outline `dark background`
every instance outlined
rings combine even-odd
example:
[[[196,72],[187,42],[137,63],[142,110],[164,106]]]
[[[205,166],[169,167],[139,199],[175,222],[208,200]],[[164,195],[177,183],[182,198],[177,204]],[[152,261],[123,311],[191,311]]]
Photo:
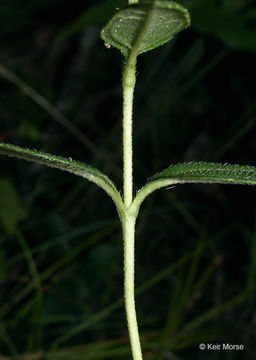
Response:
[[[114,206],[105,193],[94,185],[72,175],[19,160],[0,157],[0,359],[56,359],[60,360],[131,359],[123,305],[123,276],[121,231]],[[252,359],[255,355],[255,329],[256,237],[255,188],[243,186],[205,185],[180,185],[174,189],[157,191],[144,202],[137,222],[136,263],[137,311],[145,360],[181,359]],[[1,31],[0,36],[0,141],[74,158],[95,166],[114,180],[119,189],[122,185],[121,132],[122,91],[121,86],[123,59],[118,50],[105,48],[99,37],[100,29],[123,1],[0,0]],[[192,26],[165,46],[139,57],[134,117],[134,164],[135,190],[139,189],[151,175],[173,163],[197,160],[256,165],[255,115],[256,13],[255,1],[246,0],[185,0],[180,2],[191,11]],[[244,344],[244,351],[198,351],[199,343]]]

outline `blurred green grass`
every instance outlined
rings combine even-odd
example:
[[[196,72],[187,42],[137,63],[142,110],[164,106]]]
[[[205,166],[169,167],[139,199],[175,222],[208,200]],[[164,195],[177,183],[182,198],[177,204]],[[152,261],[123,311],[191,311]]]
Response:
[[[102,191],[74,176],[20,161],[1,158],[0,191],[0,287],[0,359],[131,359],[123,305],[123,275],[121,231],[114,207]],[[166,359],[252,359],[255,352],[255,300],[256,244],[255,189],[240,186],[188,185],[158,192],[144,202],[137,224],[136,265],[137,308],[145,359],[151,360]],[[117,51],[106,49],[99,38],[100,27],[121,2],[110,0],[106,1],[69,3],[65,1],[30,1],[26,2],[3,0],[0,5],[1,33],[0,104],[1,140],[74,158],[96,166],[107,174],[121,187],[121,85],[122,59]],[[255,165],[255,66],[256,10],[253,1],[182,0],[182,4],[190,8],[193,26],[169,44],[139,58],[134,118],[135,187],[137,191],[149,176],[175,162],[195,160],[228,162]],[[202,342],[224,342],[245,344],[244,352],[200,352],[197,345]]]

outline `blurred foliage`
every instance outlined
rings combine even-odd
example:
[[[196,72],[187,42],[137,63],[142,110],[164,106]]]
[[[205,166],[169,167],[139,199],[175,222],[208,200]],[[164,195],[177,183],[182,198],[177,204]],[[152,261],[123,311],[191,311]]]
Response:
[[[1,170],[0,195],[0,317],[0,359],[119,359],[131,359],[123,305],[123,273],[121,231],[113,204],[102,191],[74,176],[20,161],[2,157],[0,161]],[[145,360],[172,359],[253,359],[255,352],[255,309],[256,235],[255,188],[238,186],[200,185],[182,185],[172,189],[160,191],[145,201],[137,223],[136,262],[137,303]],[[117,50],[105,48],[99,37],[100,27],[122,2],[113,0],[68,2],[57,0],[2,0],[0,6],[1,35],[0,72],[0,140],[73,158],[96,166],[110,176],[121,189],[121,83],[122,59]],[[135,185],[136,191],[153,174],[176,162],[196,160],[225,162],[255,165],[255,63],[256,15],[255,0],[182,0],[182,4],[190,9],[193,26],[169,44],[139,58],[134,118],[135,122]],[[202,342],[245,344],[244,352],[200,352],[197,345]]]
[[[18,223],[26,217],[26,212],[20,203],[17,195],[16,190],[12,183],[9,180],[0,178],[0,210],[1,208],[0,217],[0,222],[5,229],[8,234],[13,233],[16,229]]]

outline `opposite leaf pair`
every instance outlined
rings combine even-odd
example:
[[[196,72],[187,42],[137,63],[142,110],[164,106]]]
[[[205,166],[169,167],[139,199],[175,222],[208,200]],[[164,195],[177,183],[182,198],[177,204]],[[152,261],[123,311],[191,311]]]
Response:
[[[158,189],[175,184],[194,183],[208,183],[233,184],[256,185],[256,167],[252,166],[245,166],[202,162],[190,162],[173,165],[149,178],[145,186],[140,189],[134,200],[135,203],[140,205],[147,195]],[[37,163],[72,173],[79,176],[83,177],[101,187],[113,200],[117,208],[119,215],[123,213],[123,202],[119,192],[114,184],[108,177],[98,170],[81,162],[76,161],[62,157],[23,148],[9,144],[0,143],[0,153],[6,155]]]

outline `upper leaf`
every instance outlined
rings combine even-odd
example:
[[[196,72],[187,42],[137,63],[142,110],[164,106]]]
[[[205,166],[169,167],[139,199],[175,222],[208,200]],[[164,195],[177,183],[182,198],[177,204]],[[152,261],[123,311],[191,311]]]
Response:
[[[190,17],[188,11],[180,5],[171,1],[151,0],[153,1],[142,1],[136,4],[130,5],[118,11],[103,29],[101,33],[102,39],[107,43],[121,50],[124,55],[128,56],[129,52],[136,46],[137,55],[157,47],[171,40],[175,34],[187,28],[190,24]]]
[[[4,143],[0,143],[0,154],[4,154],[13,157],[20,158],[25,160],[34,162],[69,172],[79,176],[81,176],[93,182],[99,186],[107,192],[111,197],[115,203],[118,209],[119,213],[122,211],[122,200],[119,193],[116,188],[112,181],[105,175],[98,170],[94,168],[83,163],[62,157],[23,148],[9,144]]]
[[[165,180],[169,179],[174,181],[176,183],[184,183],[188,182],[193,183],[226,183],[239,184],[256,185],[256,167],[252,166],[247,166],[224,164],[215,163],[199,162],[191,162],[189,163],[183,163],[172,165],[163,171],[155,175],[149,179],[149,182],[160,180]]]

